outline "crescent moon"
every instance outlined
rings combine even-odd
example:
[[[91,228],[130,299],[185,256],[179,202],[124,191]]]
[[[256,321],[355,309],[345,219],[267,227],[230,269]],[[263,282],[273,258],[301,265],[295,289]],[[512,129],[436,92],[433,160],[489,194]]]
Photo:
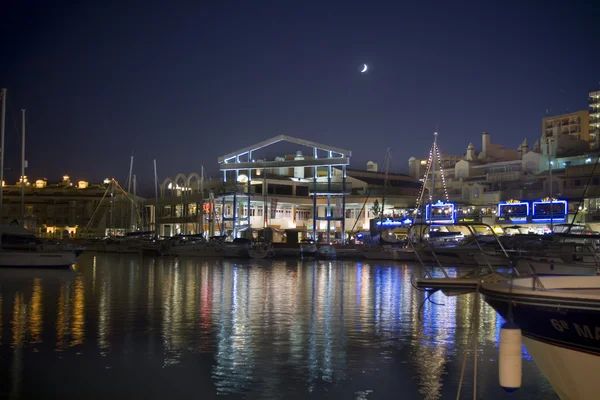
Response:
[[[359,72],[363,73],[366,72],[368,68],[367,64],[363,64],[363,69]]]

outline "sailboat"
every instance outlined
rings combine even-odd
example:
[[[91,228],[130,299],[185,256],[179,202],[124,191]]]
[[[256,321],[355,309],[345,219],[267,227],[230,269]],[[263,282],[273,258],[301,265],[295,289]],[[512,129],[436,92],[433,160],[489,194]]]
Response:
[[[387,193],[387,187],[390,151],[389,147],[386,151],[385,160],[385,171],[384,184],[381,213],[379,217],[380,234],[378,245],[370,247],[365,247],[363,251],[363,255],[366,259],[373,260],[413,261],[415,260],[414,251],[401,247],[392,242],[388,242],[383,239],[383,228],[385,201]]]
[[[70,267],[77,261],[78,253],[73,250],[68,250],[58,246],[47,246],[35,236],[34,232],[26,229],[16,223],[6,226],[2,226],[2,184],[4,180],[3,172],[4,168],[4,150],[6,102],[6,89],[2,89],[1,94],[2,100],[1,104],[0,137],[0,267],[25,268],[61,268]],[[21,192],[21,221],[24,221],[24,213],[25,157],[25,110],[22,110],[22,145]]]

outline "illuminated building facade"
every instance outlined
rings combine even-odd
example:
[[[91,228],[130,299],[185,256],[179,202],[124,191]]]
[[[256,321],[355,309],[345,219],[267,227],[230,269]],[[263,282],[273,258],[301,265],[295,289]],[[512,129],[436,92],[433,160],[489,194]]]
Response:
[[[205,232],[209,235],[228,234],[239,236],[250,230],[257,230],[268,227],[283,231],[292,229],[303,232],[305,236],[315,237],[325,240],[329,231],[330,240],[343,241],[343,233],[356,232],[370,229],[370,220],[381,216],[395,218],[408,214],[421,185],[415,180],[404,174],[388,173],[384,199],[385,173],[373,168],[372,163],[364,170],[350,169],[345,163],[349,155],[348,151],[289,137],[277,137],[219,158],[222,177],[218,179],[201,179],[196,173],[188,176],[180,174],[173,179],[167,177],[161,185],[158,216],[159,232],[164,236]],[[287,155],[268,159],[260,154],[259,150],[280,141],[286,141],[294,147],[312,147],[310,152],[296,150]]]
[[[27,228],[35,231],[39,237],[60,239],[65,238],[94,237],[104,237],[111,228],[117,234],[125,232],[129,226],[130,199],[133,195],[117,190],[110,190],[112,180],[107,180],[98,184],[92,184],[86,181],[71,181],[70,177],[66,175],[58,183],[50,183],[45,179],[39,179],[32,182],[25,179],[24,198],[24,221],[21,220],[21,185],[20,181],[12,185],[5,183],[3,187],[3,197],[2,224],[9,224],[15,220]]]
[[[589,125],[590,139],[596,148],[600,147],[600,90],[596,90],[589,93]]]
[[[553,116],[549,116],[542,119],[542,141],[544,141],[548,138],[560,136],[571,136],[577,140],[590,141],[590,114],[588,110],[582,110],[575,112]]]

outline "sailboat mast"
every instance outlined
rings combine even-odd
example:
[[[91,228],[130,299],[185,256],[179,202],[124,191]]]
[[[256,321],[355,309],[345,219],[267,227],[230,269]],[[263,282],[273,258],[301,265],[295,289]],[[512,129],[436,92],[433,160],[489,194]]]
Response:
[[[382,234],[383,230],[383,217],[385,205],[385,200],[387,188],[388,172],[390,152],[389,148],[386,149],[385,164],[385,169],[384,180],[383,191],[381,211],[380,220],[380,242],[383,242]]]
[[[132,220],[132,227],[133,231],[136,231],[138,227],[137,224],[138,220],[137,199],[136,179],[136,175],[133,175],[133,181],[132,185],[133,187],[132,214],[133,215]],[[134,207],[135,204],[135,209]]]
[[[135,157],[131,156],[130,161],[130,165],[127,190],[128,195],[132,193],[131,186],[132,188],[132,173],[134,158]],[[134,221],[134,206],[133,199],[130,203],[129,227],[128,231],[133,229]]]
[[[4,88],[1,91],[1,104],[0,127],[0,227],[2,226],[3,220],[2,210],[3,206],[3,194],[4,172],[4,158],[5,126],[6,97],[7,90],[8,89]],[[0,233],[0,245],[2,240],[2,236]]]
[[[110,196],[111,196],[110,203],[110,211],[109,228],[110,236],[113,237],[115,236],[114,231],[114,191],[115,179],[113,178],[111,182],[110,189],[111,189]]]
[[[155,235],[159,237],[158,224],[158,211],[159,207],[158,200],[159,196],[158,195],[158,183],[157,168],[156,159],[153,160],[154,170],[155,192],[155,200],[154,221],[154,225]]]
[[[430,201],[429,202],[429,207],[431,213],[431,204],[432,204],[434,200],[435,184],[435,174],[437,145],[437,137],[438,133],[434,131],[434,141],[432,155],[432,165],[431,186],[431,191],[429,194]]]
[[[202,234],[204,233],[204,179],[204,169],[202,164],[201,166],[200,188],[200,194],[201,198],[200,207],[198,214],[200,216],[199,221],[199,233]]]
[[[25,155],[25,129],[26,131],[25,124],[25,109],[21,109],[22,129],[22,138],[21,161],[21,208],[20,206],[21,212],[21,226],[25,227],[25,220],[24,201],[25,179],[25,170],[26,166]]]

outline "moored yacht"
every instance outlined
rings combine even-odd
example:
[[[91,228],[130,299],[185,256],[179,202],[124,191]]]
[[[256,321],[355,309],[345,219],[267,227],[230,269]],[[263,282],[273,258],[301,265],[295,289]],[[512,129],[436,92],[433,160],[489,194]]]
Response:
[[[207,240],[200,235],[193,235],[187,236],[183,235],[183,236],[166,240],[165,254],[177,256],[188,256],[192,257],[196,256],[205,257],[224,257],[223,246],[224,237],[212,237]]]
[[[600,370],[600,276],[589,277],[571,276],[547,276],[541,277],[518,278],[501,282],[483,283],[479,290],[485,301],[489,304],[504,318],[516,324],[522,331],[523,343],[541,371],[546,377],[561,399],[577,399],[586,400],[597,399],[600,392],[600,382],[597,378]]]
[[[37,238],[34,233],[17,225],[6,226],[0,227],[0,233],[2,237],[0,252],[0,267],[19,268],[67,268],[73,265],[77,260],[77,253],[73,250],[64,250],[56,246],[45,246],[43,242]]]

